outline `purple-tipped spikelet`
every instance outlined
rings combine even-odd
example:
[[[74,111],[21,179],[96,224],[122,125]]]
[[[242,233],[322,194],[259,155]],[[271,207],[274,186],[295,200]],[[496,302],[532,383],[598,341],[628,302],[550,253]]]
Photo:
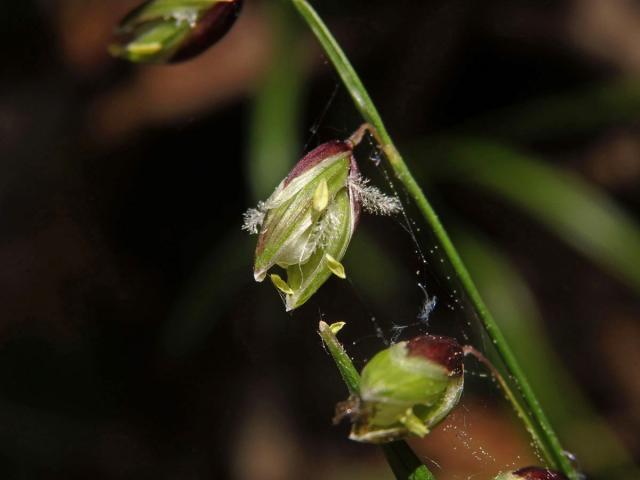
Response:
[[[463,349],[455,339],[441,336],[423,335],[408,341],[397,343],[375,355],[365,366],[362,371],[359,394],[338,405],[337,418],[348,415],[353,423],[350,438],[357,441],[373,443],[384,443],[412,436],[423,437],[434,426],[447,416],[458,402],[462,393],[464,381],[463,370]]]
[[[114,40],[109,48],[111,55],[137,63],[164,63],[177,62],[189,59],[201,53],[225,35],[235,22],[242,5],[242,0],[149,0],[132,11],[119,24],[114,34]]]
[[[360,176],[353,153],[353,144],[349,141],[332,141],[320,145],[299,161],[267,200],[245,213],[243,229],[258,235],[254,266],[254,279],[259,282],[263,281],[271,269],[278,266],[286,271],[286,280],[276,273],[270,275],[271,281],[284,296],[287,311],[293,310],[306,302],[332,274],[344,280],[346,273],[341,261],[346,252],[359,219],[361,209],[380,214],[393,214],[401,208],[398,200],[394,197],[388,197],[372,186]]]

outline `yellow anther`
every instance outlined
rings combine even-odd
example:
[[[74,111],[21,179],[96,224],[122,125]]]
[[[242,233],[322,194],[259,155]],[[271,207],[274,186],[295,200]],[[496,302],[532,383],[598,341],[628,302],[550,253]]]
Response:
[[[126,47],[129,52],[133,54],[140,54],[145,55],[152,54],[156,53],[162,49],[162,44],[158,42],[153,42],[151,43],[134,43],[130,44]]]
[[[328,206],[329,198],[329,192],[328,185],[326,179],[322,179],[315,191],[313,197],[313,206],[314,210],[318,212],[322,212]]]
[[[419,437],[423,437],[429,433],[429,430],[421,419],[414,414],[413,408],[409,408],[405,413],[399,420],[410,432]]]
[[[295,293],[294,292],[291,288],[279,275],[275,274],[271,274],[270,277],[272,282],[276,288],[285,294],[289,295],[293,295]]]
[[[346,279],[346,275],[344,266],[337,260],[332,256],[326,252],[325,256],[326,264],[333,274],[342,279]]]
[[[346,322],[334,322],[336,323],[332,323],[329,327],[331,331],[334,335],[337,335],[339,331],[343,330],[342,329],[346,324]]]

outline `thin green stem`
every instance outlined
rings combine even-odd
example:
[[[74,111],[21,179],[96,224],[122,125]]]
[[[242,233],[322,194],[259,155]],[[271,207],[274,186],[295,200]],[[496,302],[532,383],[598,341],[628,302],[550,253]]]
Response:
[[[343,346],[338,340],[331,327],[326,323],[321,321],[319,325],[319,334],[322,340],[333,359],[348,389],[350,394],[355,395],[359,393],[360,376],[351,359],[346,352]]]
[[[435,477],[403,440],[381,445],[386,458],[394,474],[398,480],[435,480]],[[359,391],[360,376],[344,348],[337,338],[331,326],[321,320],[319,327],[319,334],[328,351],[332,357],[351,395],[357,395]]]
[[[571,480],[577,480],[579,474],[565,454],[556,435],[505,338],[484,303],[474,283],[442,224],[394,144],[374,104],[356,72],[338,43],[320,17],[306,0],[291,0],[294,5],[315,35],[340,76],[362,117],[377,130],[380,146],[396,176],[413,199],[439,241],[449,261],[456,273],[477,314],[494,343],[497,350],[520,392],[526,408],[522,408],[508,385],[510,398],[516,411],[521,413],[522,420],[550,466],[563,471]]]

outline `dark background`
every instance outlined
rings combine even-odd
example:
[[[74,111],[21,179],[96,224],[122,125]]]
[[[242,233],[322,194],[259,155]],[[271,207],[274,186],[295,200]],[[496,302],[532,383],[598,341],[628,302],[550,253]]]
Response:
[[[255,98],[265,74],[283,52],[275,47],[274,3],[247,0],[243,15],[229,35],[197,60],[171,67],[130,66],[107,57],[106,49],[114,23],[137,2],[86,0],[31,1],[4,4],[0,27],[0,321],[0,474],[6,479],[197,479],[392,478],[376,448],[346,441],[346,426],[331,427],[332,405],[346,394],[314,331],[319,315],[367,317],[373,311],[402,323],[419,308],[420,294],[410,276],[394,284],[377,285],[387,296],[382,307],[369,299],[373,294],[357,282],[346,293],[332,280],[318,298],[293,315],[285,314],[272,286],[252,283],[252,240],[240,233],[241,213],[257,200],[251,186],[250,133]],[[500,136],[499,124],[485,119],[507,108],[596,86],[604,88],[621,78],[637,82],[640,69],[640,6],[623,0],[374,2],[356,0],[315,2],[361,74],[395,139],[404,146],[424,137],[457,132],[470,124],[474,136]],[[422,177],[446,225],[467,224],[507,257],[526,280],[545,321],[546,337],[602,425],[619,441],[627,459],[640,457],[638,430],[640,423],[640,307],[637,290],[596,264],[514,206],[469,184]],[[618,116],[584,108],[584,114],[612,118],[584,129],[560,128],[552,135],[508,138],[543,163],[571,171],[610,196],[637,221],[640,205],[640,150],[635,105],[632,99],[621,103],[631,111]],[[434,469],[439,478],[492,478],[498,471],[533,461],[525,435],[504,406],[479,389],[455,421],[474,423],[447,437],[450,427],[419,447],[443,469]],[[304,55],[297,153],[329,139],[346,137],[360,123],[345,92],[299,20],[290,12],[284,16],[296,33],[290,49]],[[380,245],[389,261],[409,265],[415,260],[398,224]],[[634,478],[635,470],[625,461],[589,465],[589,458],[577,458],[594,478]],[[365,321],[351,334],[366,356],[374,326]],[[370,219],[363,230],[369,238],[385,238],[388,223]],[[567,445],[599,442],[574,432]],[[430,158],[409,158],[418,172]],[[407,285],[414,286],[410,293],[391,295]]]

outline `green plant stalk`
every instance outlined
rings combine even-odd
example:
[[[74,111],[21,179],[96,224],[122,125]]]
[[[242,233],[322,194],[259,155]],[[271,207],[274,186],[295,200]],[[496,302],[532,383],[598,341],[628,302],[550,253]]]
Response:
[[[494,343],[497,350],[521,394],[529,413],[523,407],[511,391],[506,393],[550,466],[564,472],[571,480],[577,480],[579,474],[565,455],[558,439],[504,336],[485,305],[474,283],[442,224],[394,144],[376,108],[356,72],[338,43],[320,17],[306,0],[291,0],[294,5],[315,35],[338,73],[363,118],[377,130],[377,139],[395,175],[412,197],[440,243],[448,259],[456,273],[477,314]]]
[[[407,444],[403,441],[397,441],[382,446],[386,458],[394,474],[398,480],[436,480],[434,475],[430,471],[416,456]],[[319,334],[328,351],[332,357],[351,395],[357,395],[359,391],[360,376],[348,355],[328,324],[322,321],[319,325]]]

